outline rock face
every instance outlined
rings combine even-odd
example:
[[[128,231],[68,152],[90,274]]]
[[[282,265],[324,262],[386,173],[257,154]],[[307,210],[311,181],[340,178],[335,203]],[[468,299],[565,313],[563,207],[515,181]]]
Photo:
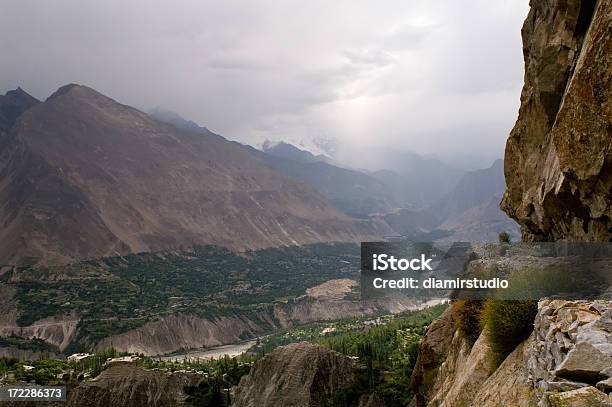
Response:
[[[471,348],[467,341],[456,331],[446,359],[440,367],[435,385],[428,405],[441,407],[450,406],[470,405],[475,394],[483,385],[489,374],[489,358],[485,335],[481,335]]]
[[[442,316],[431,324],[425,337],[420,346],[418,359],[412,377],[412,387],[415,395],[414,404],[418,406],[462,407],[466,406],[493,407],[502,405],[515,406],[529,406],[529,394],[531,387],[528,380],[527,365],[531,340],[524,342],[511,354],[493,374],[490,369],[490,359],[486,338],[486,334],[482,333],[472,347],[455,329],[450,307]]]
[[[501,207],[521,224],[523,239],[535,241],[560,240],[612,241],[612,0],[577,0],[573,1],[531,1],[531,9],[523,28],[525,67],[525,82],[521,97],[519,117],[506,145],[505,168],[507,188]],[[533,345],[529,347],[528,375],[540,405],[608,405],[612,402],[604,392],[612,363],[612,302],[544,300],[540,302],[534,326]]]
[[[158,121],[135,109],[121,104],[87,87],[68,84],[45,101],[27,110],[8,134],[0,138],[0,239],[0,264],[40,263],[53,264],[79,259],[190,246],[194,244],[213,244],[239,250],[334,241],[356,241],[378,235],[370,223],[356,221],[341,213],[312,188],[283,176],[252,156],[244,147],[219,136],[186,131]]]
[[[529,348],[528,371],[532,386],[541,399],[577,401],[580,395],[586,396],[601,393],[596,387],[606,389],[605,381],[612,370],[612,301],[578,301],[544,300],[539,303],[539,310],[534,323],[534,344]],[[566,398],[563,394],[572,392]]]
[[[232,405],[236,407],[271,407],[275,406],[294,407],[316,407],[326,405],[340,391],[352,382],[357,365],[354,360],[325,348],[305,342],[279,348],[255,363],[247,376],[243,377],[235,390],[234,400]]]
[[[579,405],[592,399],[608,402],[609,380],[612,375],[612,301],[578,301],[544,300],[539,303],[532,336],[517,347],[493,373],[489,370],[486,348],[486,336],[482,333],[471,349],[454,329],[454,322],[449,311],[431,325],[420,348],[421,352],[412,378],[416,406],[468,406],[491,407],[502,405],[529,406],[542,402],[552,406]],[[589,404],[598,406],[604,404]]]
[[[531,0],[531,9],[522,30],[525,65],[525,81],[521,97],[519,116],[507,142],[505,156],[505,172],[507,187],[501,207],[522,226],[523,240],[557,240],[561,239],[607,241],[612,241],[612,56],[612,0],[587,0],[555,1]]]
[[[172,406],[191,405],[185,403],[187,396],[182,389],[186,386],[197,384],[203,377],[192,373],[175,372],[171,373],[166,372],[146,370],[136,363],[119,363],[106,369],[96,378],[85,382],[68,392],[68,397],[66,405],[71,407],[84,406],[98,407],[115,406],[119,407]]]
[[[450,307],[437,319],[428,327],[426,335],[419,347],[418,357],[411,378],[411,386],[414,393],[417,405],[422,406],[427,405],[427,400],[433,396],[441,365],[446,360],[455,336],[455,324]]]
[[[561,1],[531,0],[531,9],[522,29],[525,63],[525,80],[518,119],[508,139],[504,161],[507,188],[501,204],[501,208],[520,223],[524,241],[578,240],[589,241],[612,241],[612,80],[612,0],[579,0]],[[479,390],[462,399],[453,397],[452,389],[474,377],[474,372],[465,370],[472,353],[466,359],[461,350],[461,343],[455,340],[452,319],[446,316],[432,324],[421,347],[425,354],[419,357],[413,378],[417,405],[477,406],[482,407],[503,405],[574,406],[610,406],[612,402],[608,392],[612,370],[612,301],[578,301],[544,300],[539,303],[532,336],[511,353],[496,371],[482,382]],[[440,338],[440,332],[450,332],[453,342]],[[458,366],[456,372],[446,366]],[[516,258],[519,264],[526,259]]]
[[[476,406],[506,406],[525,407],[533,405],[530,395],[532,388],[528,379],[527,362],[529,355],[529,351],[533,342],[532,337],[519,345],[489,377],[484,381],[471,401],[471,405]]]

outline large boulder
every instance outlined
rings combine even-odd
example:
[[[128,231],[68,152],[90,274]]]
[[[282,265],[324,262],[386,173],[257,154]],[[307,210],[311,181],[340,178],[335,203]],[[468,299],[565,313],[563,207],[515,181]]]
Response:
[[[597,379],[601,371],[612,366],[612,356],[604,354],[591,344],[587,342],[579,342],[571,350],[555,372],[555,376],[586,381],[591,381]]]
[[[568,406],[575,407],[608,407],[612,404],[612,399],[604,393],[591,386],[565,392],[557,393],[550,396],[548,402],[551,407],[564,407]]]
[[[529,350],[533,343],[533,337],[530,337],[522,343],[512,352],[486,381],[481,385],[479,390],[473,397],[471,405],[482,407],[512,406],[523,407],[533,405],[531,397],[531,387],[528,378],[527,365],[527,361],[529,357]]]
[[[572,405],[574,401],[580,405],[579,401],[598,394],[597,389],[604,390],[608,389],[606,380],[612,375],[612,336],[608,324],[608,319],[612,309],[612,302],[600,300],[596,301],[578,301],[544,300],[539,302],[539,309],[535,319],[533,336],[534,342],[530,347],[527,365],[527,375],[538,399],[549,401],[554,406],[553,401],[562,405]]]

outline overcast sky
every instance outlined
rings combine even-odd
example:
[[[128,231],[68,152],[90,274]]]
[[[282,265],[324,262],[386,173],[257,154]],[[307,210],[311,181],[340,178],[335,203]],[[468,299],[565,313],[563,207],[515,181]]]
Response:
[[[3,0],[0,13],[0,92],[20,86],[42,100],[61,85],[73,82],[88,85],[121,102],[143,108],[161,106],[177,112],[229,138],[255,144],[265,139],[299,141],[331,139],[342,145],[372,145],[395,146],[422,153],[475,153],[491,157],[502,157],[505,139],[516,118],[523,73],[520,28],[528,10],[528,0],[438,0],[416,1],[266,0],[242,1],[170,0],[112,1],[106,0]]]

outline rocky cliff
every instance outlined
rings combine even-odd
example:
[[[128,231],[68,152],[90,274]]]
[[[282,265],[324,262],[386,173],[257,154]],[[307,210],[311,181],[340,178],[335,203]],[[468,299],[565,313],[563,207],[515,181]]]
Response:
[[[242,378],[235,391],[233,406],[238,407],[264,407],[271,406],[316,407],[328,405],[335,395],[345,387],[351,383],[357,366],[354,360],[325,348],[305,342],[279,348],[255,363],[248,375]]]
[[[521,97],[519,116],[507,142],[505,158],[506,190],[500,207],[521,224],[523,241],[579,240],[584,241],[612,241],[612,80],[612,0],[577,0],[563,1],[531,0],[531,9],[522,30],[525,65],[525,81]],[[488,368],[486,334],[482,332],[473,347],[458,333],[450,310],[431,325],[421,346],[412,381],[416,406],[608,406],[612,404],[612,378],[612,301],[569,301],[545,299],[539,302],[533,333],[522,343],[493,372]]]
[[[438,320],[433,323],[420,347],[420,354],[413,378],[413,387],[416,393],[415,404],[419,406],[477,406],[481,407],[510,406],[573,406],[586,401],[595,400],[591,406],[604,406],[612,402],[612,378],[612,301],[580,301],[542,300],[539,304],[532,335],[512,352],[497,369],[491,371],[486,335],[484,331],[472,346],[456,330],[450,309]]]
[[[582,0],[554,1],[534,0],[522,30],[525,65],[525,79],[518,118],[507,142],[505,156],[505,172],[507,187],[501,207],[522,226],[523,240],[557,240],[561,239],[611,241],[612,237],[612,44],[612,0]]]
[[[98,407],[115,406],[120,407],[171,406],[192,405],[186,403],[187,395],[184,391],[184,386],[195,385],[202,380],[202,376],[193,373],[181,372],[167,372],[147,370],[136,363],[124,363],[112,366],[104,370],[100,375],[93,379],[85,382],[68,392],[67,406],[85,406]]]

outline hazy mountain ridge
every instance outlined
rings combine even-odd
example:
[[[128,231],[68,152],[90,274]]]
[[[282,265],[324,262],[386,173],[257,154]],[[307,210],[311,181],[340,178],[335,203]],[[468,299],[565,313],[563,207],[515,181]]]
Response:
[[[4,96],[0,95],[0,133],[7,131],[14,125],[18,117],[25,111],[41,102],[27,93],[20,87],[19,88],[7,92]]]
[[[283,158],[306,163],[324,162],[329,164],[333,164],[332,159],[329,157],[322,154],[318,154],[316,155],[310,151],[301,149],[291,144],[282,141],[274,143],[267,141],[265,141],[262,146],[262,151],[268,154],[276,157]]]
[[[520,232],[518,224],[499,209],[499,205],[502,195],[498,194],[491,197],[486,201],[479,205],[469,208],[463,212],[450,217],[437,228],[454,232],[444,239],[455,241],[484,242],[497,242],[500,232],[505,232],[509,234],[512,241],[520,241]]]
[[[337,166],[330,158],[321,154],[317,155],[285,142],[269,142],[265,141],[261,150],[251,146],[239,144],[252,155],[283,175],[302,182],[315,188],[340,210],[349,215],[364,218],[375,212],[386,212],[398,205],[393,199],[387,185],[364,172]],[[209,130],[173,112],[169,114],[158,114],[159,109],[154,109],[152,113],[156,119],[166,122],[180,128],[202,133],[202,129]]]
[[[317,189],[340,209],[353,216],[369,216],[386,222],[394,232],[406,238],[419,239],[448,239],[478,241],[496,241],[499,232],[507,231],[515,241],[519,238],[518,225],[499,209],[498,205],[505,187],[502,159],[498,159],[488,168],[463,173],[454,185],[431,205],[423,209],[418,209],[424,201],[432,200],[432,196],[421,186],[414,185],[416,178],[420,184],[428,183],[430,189],[439,188],[436,194],[441,194],[447,186],[432,180],[446,177],[449,167],[442,167],[427,175],[422,174],[438,161],[432,158],[424,158],[412,153],[406,155],[414,160],[403,165],[404,171],[414,171],[413,180],[393,170],[380,170],[373,173],[343,168],[318,161],[313,154],[286,143],[279,144],[283,147],[272,154],[253,149],[253,153],[282,173],[311,185]],[[401,170],[402,165],[389,165]],[[424,168],[420,168],[419,163],[425,163]],[[452,180],[446,180],[448,186]]]
[[[443,230],[453,231],[451,235],[445,238],[449,240],[479,242],[496,241],[500,232],[508,232],[514,242],[520,239],[519,225],[499,209],[499,205],[505,186],[505,182],[503,170],[503,160],[498,159],[489,168],[467,172],[459,181],[455,188],[424,212],[436,217],[440,222],[436,227]]]
[[[448,239],[482,241],[496,241],[499,233],[506,230],[514,240],[519,240],[518,225],[497,207],[505,187],[502,159],[495,160],[490,167],[467,172],[454,170],[434,157],[424,157],[414,153],[379,151],[380,154],[390,154],[389,169],[375,171],[346,168],[327,156],[314,154],[287,142],[264,142],[261,150],[248,146],[243,146],[253,155],[281,173],[314,187],[339,209],[349,215],[364,218],[370,217],[390,226],[394,234],[413,239]],[[177,127],[208,132],[206,128],[198,125],[171,112],[173,114],[157,115],[158,119],[169,122]],[[375,168],[381,164],[374,159],[363,162],[366,167]],[[423,207],[423,203],[430,201],[431,205]],[[401,171],[410,174],[402,176]],[[434,195],[440,197],[432,201]],[[444,183],[439,182],[444,177]]]
[[[481,205],[495,195],[503,193],[505,187],[505,183],[503,169],[503,159],[498,159],[488,168],[468,172],[462,176],[452,190],[426,210],[431,213],[439,219],[444,220],[461,213],[470,208]]]
[[[303,182],[314,187],[339,209],[352,216],[365,217],[376,212],[385,212],[398,205],[393,199],[387,185],[365,173],[340,167],[321,161],[311,161],[307,155],[300,161],[252,149],[252,153],[273,168],[285,175]]]
[[[170,124],[180,129],[205,134],[214,134],[209,129],[198,124],[190,120],[185,119],[177,113],[171,110],[160,107],[149,109],[145,112],[150,116],[160,121],[165,123]]]
[[[393,211],[382,216],[385,222],[397,233],[405,238],[433,240],[438,239],[481,242],[486,241],[496,241],[500,232],[508,232],[513,240],[518,240],[520,236],[517,224],[498,208],[505,186],[503,175],[503,160],[496,160],[490,168],[472,171],[465,173],[454,188],[428,208],[421,210],[402,209]]]

